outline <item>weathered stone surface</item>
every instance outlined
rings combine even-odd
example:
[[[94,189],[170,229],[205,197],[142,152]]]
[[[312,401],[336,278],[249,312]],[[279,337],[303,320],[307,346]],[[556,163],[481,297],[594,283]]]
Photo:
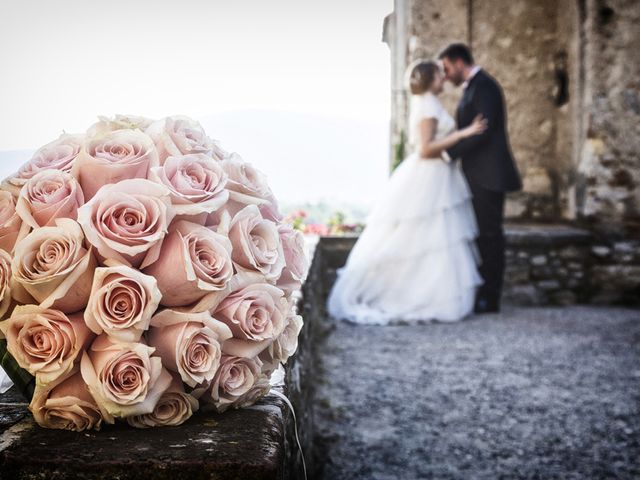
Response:
[[[479,64],[497,78],[504,89],[507,104],[511,142],[524,182],[524,190],[507,198],[507,216],[536,221],[556,221],[560,218],[593,222],[599,230],[631,234],[640,232],[640,110],[640,93],[637,82],[640,72],[640,62],[632,61],[640,50],[640,11],[637,0],[495,0],[491,1],[395,0],[393,13],[385,24],[394,26],[385,37],[390,46],[392,71],[391,100],[392,110],[391,127],[392,144],[399,143],[407,122],[407,95],[403,81],[404,71],[411,61],[419,57],[432,58],[451,41],[461,41],[470,45]],[[452,112],[462,92],[447,87],[443,96],[445,107]]]
[[[244,410],[232,410],[221,414],[205,413],[196,415],[182,426],[139,430],[124,425],[106,426],[99,432],[79,433],[44,429],[37,426],[29,416],[5,429],[0,436],[0,470],[2,479],[101,479],[108,478],[131,479],[227,479],[231,480],[260,479],[281,479],[284,473],[284,405],[279,398],[269,395],[254,406]],[[17,408],[25,412],[25,407],[8,407],[5,403],[10,397],[0,395],[0,420]]]

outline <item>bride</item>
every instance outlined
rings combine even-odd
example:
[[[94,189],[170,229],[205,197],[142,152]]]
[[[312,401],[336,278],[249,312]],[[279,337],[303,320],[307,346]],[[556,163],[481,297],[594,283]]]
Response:
[[[338,277],[329,296],[328,309],[333,317],[358,323],[383,324],[393,321],[429,320],[450,321],[460,320],[472,311],[476,288],[482,281],[476,267],[475,237],[477,228],[468,187],[458,162],[446,162],[441,158],[442,152],[464,138],[481,133],[486,127],[486,121],[479,117],[466,129],[456,130],[455,122],[437,98],[443,88],[444,77],[438,65],[431,61],[420,61],[410,68],[409,85],[412,96],[409,137],[412,153],[397,167],[369,216],[366,227],[353,248],[344,267],[338,271]]]

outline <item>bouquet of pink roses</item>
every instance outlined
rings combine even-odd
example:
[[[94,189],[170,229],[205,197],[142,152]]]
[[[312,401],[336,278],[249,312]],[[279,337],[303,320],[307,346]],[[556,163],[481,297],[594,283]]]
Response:
[[[137,427],[181,424],[200,407],[210,406],[218,411],[250,405],[269,391],[271,373],[295,351],[303,319],[296,314],[293,293],[300,288],[308,266],[302,235],[283,223],[274,197],[263,174],[236,154],[229,154],[193,120],[179,115],[155,121],[140,117],[117,116],[113,119],[102,118],[83,135],[64,135],[41,149],[0,187],[0,339],[6,353],[0,356],[5,369],[30,400],[30,410],[40,426],[74,430],[97,429],[120,418]]]

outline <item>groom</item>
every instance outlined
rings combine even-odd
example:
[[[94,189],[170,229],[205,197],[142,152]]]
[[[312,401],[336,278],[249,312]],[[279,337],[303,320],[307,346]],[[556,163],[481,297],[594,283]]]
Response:
[[[482,261],[479,269],[485,283],[477,291],[474,312],[479,313],[499,312],[505,262],[505,243],[503,230],[504,202],[506,192],[521,190],[521,180],[509,146],[505,103],[501,87],[496,80],[475,64],[470,50],[465,44],[450,44],[439,56],[442,61],[447,80],[458,86],[463,85],[463,94],[456,113],[458,129],[469,125],[478,114],[487,120],[487,128],[482,134],[464,139],[445,151],[451,159],[460,158],[473,198],[473,204],[479,228],[477,243]]]

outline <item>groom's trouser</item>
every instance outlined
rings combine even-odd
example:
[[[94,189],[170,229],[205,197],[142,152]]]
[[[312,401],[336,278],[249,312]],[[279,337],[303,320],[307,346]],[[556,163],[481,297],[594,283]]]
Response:
[[[476,297],[483,299],[491,304],[499,305],[502,287],[505,264],[505,241],[503,227],[505,193],[488,190],[476,184],[469,184],[473,197],[472,201],[477,220],[479,232],[477,243],[482,262],[479,267],[479,271],[484,281],[483,285],[478,289]]]

